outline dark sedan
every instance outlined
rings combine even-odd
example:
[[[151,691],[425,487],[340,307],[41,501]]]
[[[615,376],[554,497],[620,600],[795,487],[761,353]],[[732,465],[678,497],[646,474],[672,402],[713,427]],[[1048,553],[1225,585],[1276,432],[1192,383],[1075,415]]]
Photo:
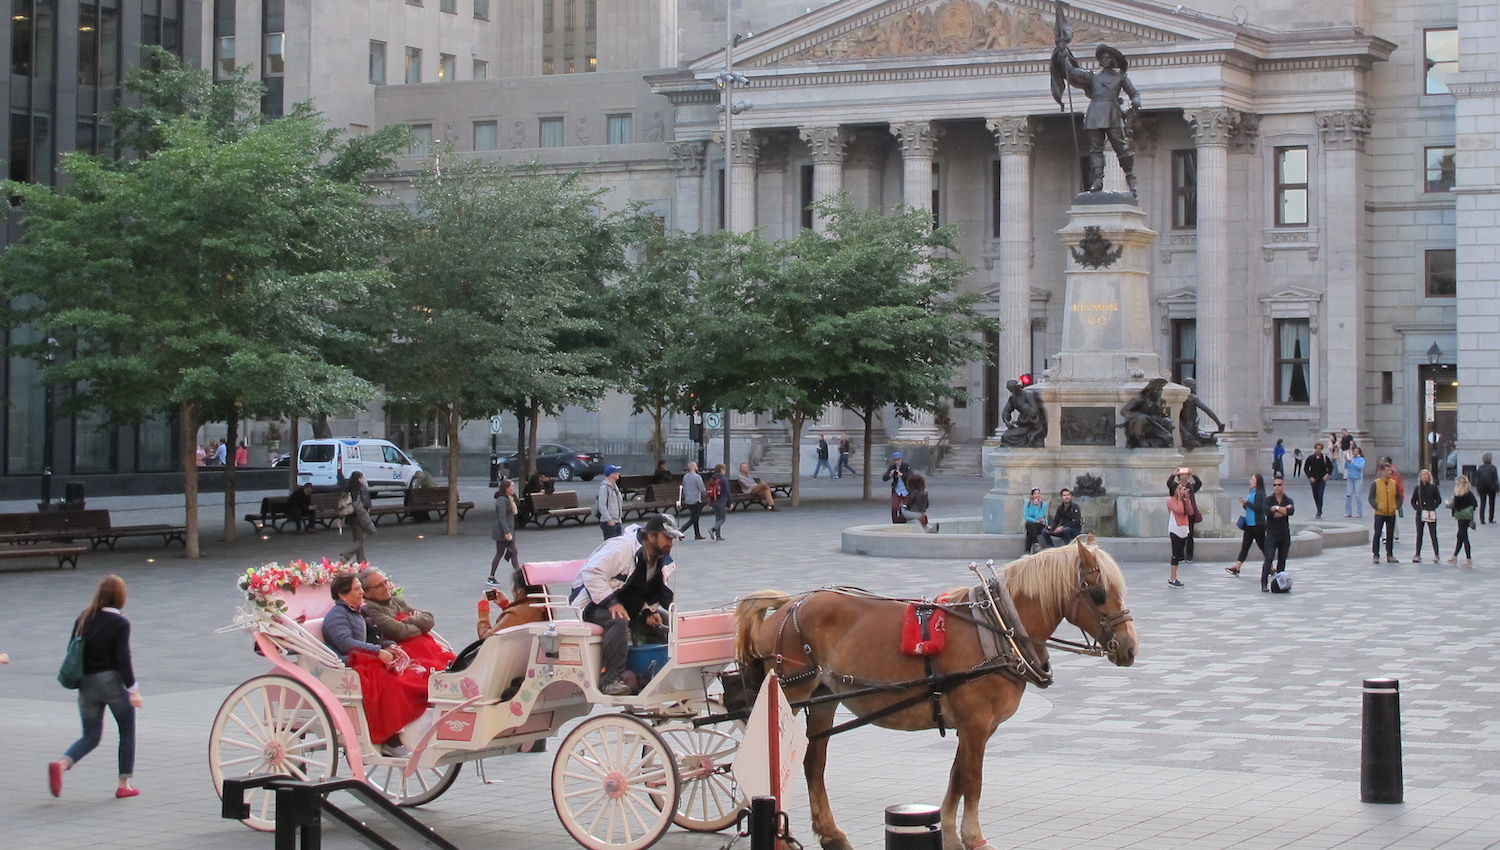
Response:
[[[569,481],[576,477],[588,481],[603,473],[605,464],[600,454],[580,452],[558,444],[542,444],[537,447],[535,471],[547,474],[557,481]],[[519,474],[523,460],[517,452],[500,459],[513,474]]]

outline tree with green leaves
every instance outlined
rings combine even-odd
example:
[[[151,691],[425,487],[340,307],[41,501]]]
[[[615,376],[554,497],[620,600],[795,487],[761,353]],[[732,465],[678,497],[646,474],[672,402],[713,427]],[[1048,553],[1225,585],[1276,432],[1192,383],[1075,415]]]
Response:
[[[973,268],[957,255],[952,225],[931,229],[931,213],[906,207],[892,214],[856,209],[845,196],[820,202],[818,214],[829,218],[825,234],[804,234],[794,243],[799,262],[816,271],[825,285],[813,342],[826,366],[830,401],[853,411],[864,425],[864,499],[872,498],[871,444],[876,413],[893,404],[900,416],[916,410],[937,411],[944,399],[956,395],[955,378],[966,365],[988,356],[978,336],[992,324],[972,309],[981,296],[959,290]]]
[[[285,119],[251,123],[227,135],[217,121],[191,114],[160,118],[140,159],[116,162],[69,154],[61,166],[66,178],[59,188],[9,182],[5,187],[26,231],[0,259],[0,291],[9,325],[28,324],[43,338],[53,337],[66,355],[46,369],[45,380],[70,389],[61,412],[103,411],[116,423],[135,423],[174,410],[178,419],[187,529],[186,557],[199,556],[195,431],[205,413],[239,409],[261,415],[350,409],[376,396],[373,385],[324,357],[325,346],[350,334],[335,320],[344,306],[365,301],[385,283],[367,248],[368,195],[350,166],[371,148],[342,146],[311,111],[300,110]],[[45,361],[44,344],[13,346],[9,353]]]
[[[387,342],[371,353],[390,395],[438,410],[448,436],[449,534],[458,534],[456,496],[461,422],[523,407],[533,421],[539,412],[598,397],[607,385],[599,342],[606,330],[601,319],[604,284],[624,268],[625,216],[602,213],[599,191],[588,188],[579,174],[553,175],[512,169],[500,164],[458,160],[445,150],[416,182],[413,202],[385,209],[387,259],[393,285],[375,314],[386,326]]]

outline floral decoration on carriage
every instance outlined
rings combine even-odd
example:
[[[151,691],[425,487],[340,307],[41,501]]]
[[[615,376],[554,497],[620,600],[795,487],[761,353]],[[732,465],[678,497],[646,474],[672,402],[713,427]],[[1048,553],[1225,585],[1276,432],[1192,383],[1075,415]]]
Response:
[[[339,575],[356,574],[369,567],[367,562],[331,561],[325,557],[318,564],[302,560],[293,560],[284,565],[274,562],[248,569],[237,578],[237,585],[245,594],[247,599],[265,616],[288,612],[287,597],[301,590],[325,587]]]

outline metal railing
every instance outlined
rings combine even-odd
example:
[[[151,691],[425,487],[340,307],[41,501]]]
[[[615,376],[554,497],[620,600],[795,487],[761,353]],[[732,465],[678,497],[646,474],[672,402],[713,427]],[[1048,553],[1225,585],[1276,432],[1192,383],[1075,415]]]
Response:
[[[428,847],[437,850],[460,850],[458,848],[365,782],[348,778],[314,782],[300,781],[285,775],[268,775],[228,780],[223,781],[221,817],[241,821],[252,816],[245,798],[245,791],[262,787],[275,794],[274,850],[321,850],[322,815],[326,813],[354,833],[366,845],[384,850],[399,850],[404,846]],[[345,790],[368,806],[384,820],[385,825],[402,837],[417,842],[413,845],[398,844],[362,820],[329,801],[327,795]]]

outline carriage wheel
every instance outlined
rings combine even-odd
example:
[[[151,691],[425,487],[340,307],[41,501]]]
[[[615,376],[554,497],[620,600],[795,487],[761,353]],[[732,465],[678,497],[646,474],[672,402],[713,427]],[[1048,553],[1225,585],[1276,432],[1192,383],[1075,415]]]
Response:
[[[222,797],[223,779],[284,773],[303,781],[318,781],[335,776],[337,764],[337,741],[327,708],[303,684],[285,676],[269,675],[251,679],[232,691],[217,713],[211,729],[209,745],[209,767],[215,790]],[[246,793],[251,815],[242,822],[253,828],[267,832],[275,828],[275,794],[261,787]]]
[[[589,718],[574,729],[562,742],[552,770],[552,797],[564,829],[578,842],[592,850],[642,850],[654,844],[670,826],[677,806],[679,781],[674,759],[663,738],[645,722],[618,713]]]
[[[679,800],[673,820],[678,826],[692,831],[717,832],[733,825],[749,802],[731,773],[733,760],[744,734],[745,722],[736,720],[707,726],[695,727],[688,721],[675,721],[659,728],[659,732],[672,750],[680,777]],[[711,699],[708,714],[723,713],[724,707]]]
[[[449,789],[456,780],[461,767],[460,762],[431,768],[419,768],[410,776],[404,776],[404,766],[399,764],[366,764],[366,781],[399,806],[408,807],[423,805],[436,799]]]

